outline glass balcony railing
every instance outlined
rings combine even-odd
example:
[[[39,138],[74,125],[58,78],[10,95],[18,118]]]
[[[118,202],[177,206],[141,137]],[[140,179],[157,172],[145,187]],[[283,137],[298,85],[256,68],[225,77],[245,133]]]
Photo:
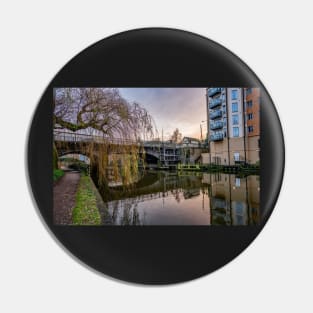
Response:
[[[216,122],[211,124],[210,127],[211,130],[215,130],[218,129],[223,128],[223,123],[222,121],[218,121]]]
[[[209,97],[216,95],[214,94],[220,93],[222,88],[209,88],[208,92],[208,96],[211,96]]]
[[[209,102],[209,106],[211,109],[218,106],[222,104],[222,99],[220,98],[214,98],[216,99],[211,99],[210,104]]]
[[[215,110],[217,111],[212,111],[214,112],[210,113],[210,119],[212,119],[212,120],[217,118],[222,117],[222,111],[220,110]]]
[[[219,141],[223,140],[224,136],[223,137],[223,133],[216,133],[214,134],[213,134],[210,136],[210,140],[213,141]]]

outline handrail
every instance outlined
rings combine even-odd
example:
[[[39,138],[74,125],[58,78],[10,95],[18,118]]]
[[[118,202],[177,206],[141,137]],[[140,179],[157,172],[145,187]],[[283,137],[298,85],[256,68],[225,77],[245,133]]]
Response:
[[[128,139],[114,138],[108,138],[100,136],[87,134],[71,133],[72,132],[60,131],[54,130],[54,140],[56,141],[73,142],[75,143],[80,142],[90,142],[101,143],[122,144],[138,144],[141,142],[137,141]]]

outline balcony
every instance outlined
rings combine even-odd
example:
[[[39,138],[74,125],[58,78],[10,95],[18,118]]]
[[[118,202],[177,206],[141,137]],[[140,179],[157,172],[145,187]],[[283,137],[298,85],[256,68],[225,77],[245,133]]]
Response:
[[[208,92],[208,96],[211,97],[215,95],[216,94],[221,92],[222,88],[209,88]]]
[[[223,133],[216,133],[210,136],[210,141],[219,141],[223,140],[224,136],[223,137]]]
[[[215,119],[221,117],[222,117],[222,111],[220,110],[215,110],[217,111],[212,111],[214,112],[210,113],[210,119],[214,120]]]
[[[214,130],[223,128],[223,123],[222,121],[218,121],[216,122],[211,124],[210,127],[211,130]]]
[[[220,98],[214,98],[213,100],[212,98],[209,104],[210,109],[214,108],[222,104],[222,99]]]

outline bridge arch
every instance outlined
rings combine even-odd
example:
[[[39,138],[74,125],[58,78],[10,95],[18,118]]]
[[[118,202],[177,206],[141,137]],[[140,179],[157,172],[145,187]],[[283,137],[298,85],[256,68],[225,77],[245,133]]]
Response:
[[[90,164],[90,160],[89,156],[84,153],[73,151],[69,151],[65,153],[62,153],[64,154],[58,156],[58,159],[62,161],[63,160],[67,159],[67,157],[70,158],[76,159],[78,161],[83,162],[89,165]]]
[[[160,160],[159,157],[160,156],[149,152],[146,152],[145,155],[145,161],[148,165],[149,164],[157,165]]]

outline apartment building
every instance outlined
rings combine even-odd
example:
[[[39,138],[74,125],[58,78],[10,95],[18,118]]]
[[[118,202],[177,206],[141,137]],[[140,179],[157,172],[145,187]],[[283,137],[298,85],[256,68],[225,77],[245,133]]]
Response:
[[[244,98],[244,92],[242,88],[216,88],[207,88],[208,122],[208,134],[211,162],[212,163],[220,165],[233,165],[239,162],[245,162],[245,143],[244,139],[245,133]]]
[[[261,95],[260,88],[245,88],[244,93],[245,103],[246,125],[246,130],[247,152],[247,162],[253,164],[254,164],[260,160],[260,115]]]
[[[224,88],[215,87],[213,88],[207,88],[207,121],[210,156],[210,162],[219,165],[232,165],[242,163],[256,163],[259,159],[260,118],[260,92],[259,88],[234,88],[236,87]]]

